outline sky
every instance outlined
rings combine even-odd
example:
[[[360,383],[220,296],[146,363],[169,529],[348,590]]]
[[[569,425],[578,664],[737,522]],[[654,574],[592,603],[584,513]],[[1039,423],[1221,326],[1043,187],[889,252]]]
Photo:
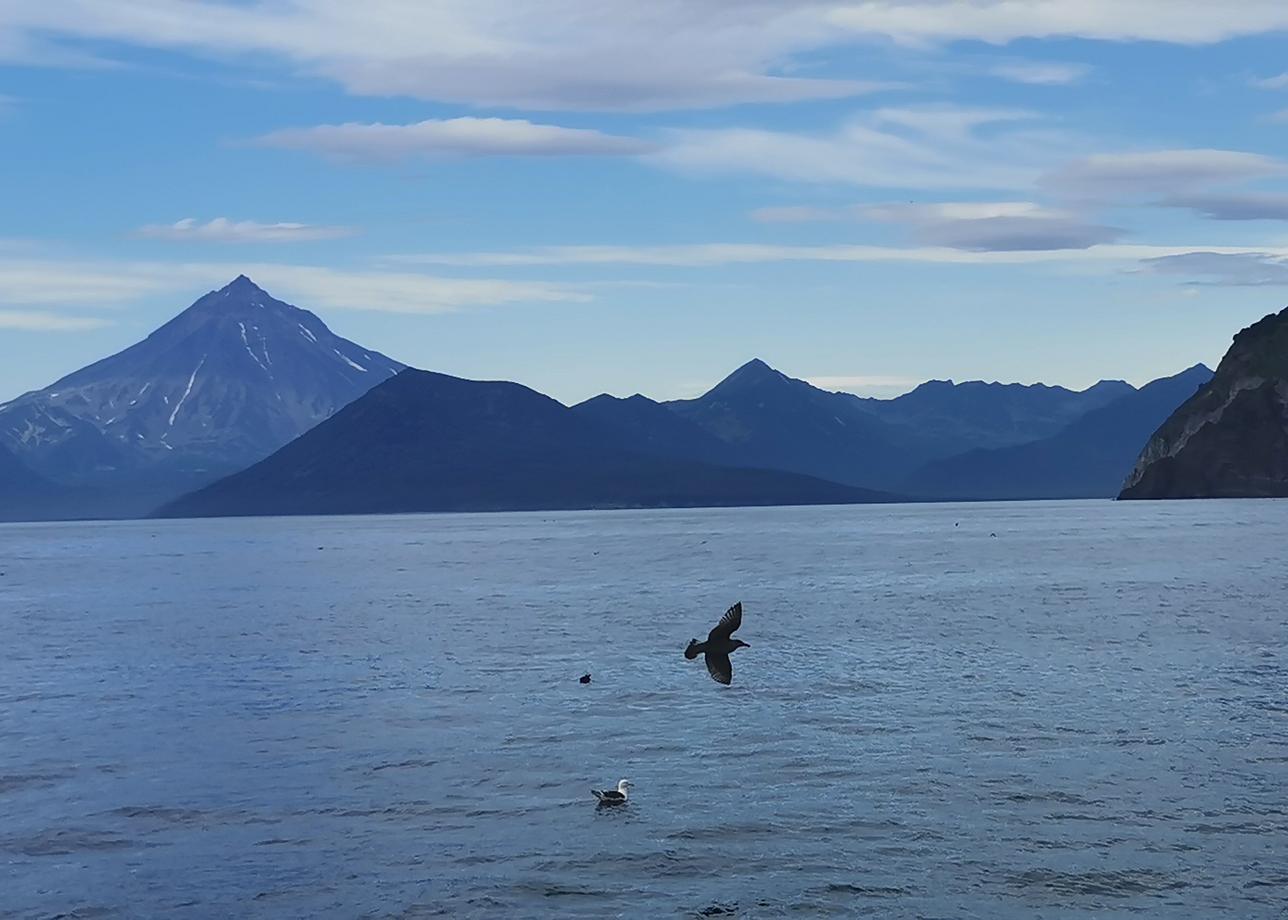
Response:
[[[0,0],[0,402],[132,344],[202,295],[244,272],[275,296],[314,311],[338,333],[414,366],[475,378],[516,380],[570,403],[604,392],[673,398],[697,395],[753,356],[828,388],[890,397],[928,379],[1038,381],[1081,389],[1105,377],[1141,384],[1202,361],[1214,367],[1238,329],[1283,306],[1288,278],[1288,3],[1251,0],[688,0]]]

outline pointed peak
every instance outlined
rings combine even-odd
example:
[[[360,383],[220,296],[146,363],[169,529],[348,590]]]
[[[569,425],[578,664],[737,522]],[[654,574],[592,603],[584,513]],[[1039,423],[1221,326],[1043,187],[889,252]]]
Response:
[[[232,293],[253,292],[266,293],[247,276],[244,274],[239,274],[236,278],[220,289],[219,293]]]
[[[1179,372],[1175,377],[1188,378],[1192,377],[1205,379],[1214,376],[1214,371],[1203,363],[1199,362]]]
[[[724,381],[728,382],[737,379],[747,382],[770,379],[788,379],[787,377],[760,358],[753,358],[733,371]]]
[[[800,383],[775,369],[759,358],[754,358],[736,369],[709,391],[706,395],[719,394],[725,395],[736,392],[778,383]]]

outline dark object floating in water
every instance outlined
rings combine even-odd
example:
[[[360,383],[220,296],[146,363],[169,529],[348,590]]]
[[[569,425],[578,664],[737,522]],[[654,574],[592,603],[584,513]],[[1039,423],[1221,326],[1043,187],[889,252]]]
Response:
[[[706,666],[713,680],[726,685],[730,684],[732,679],[732,669],[729,655],[738,648],[751,646],[741,640],[732,638],[732,633],[741,627],[742,615],[742,603],[738,602],[726,611],[722,618],[710,632],[706,642],[700,643],[693,638],[685,650],[685,658],[691,660],[704,653]]]
[[[625,804],[628,799],[628,790],[634,784],[626,779],[620,779],[616,790],[591,790],[600,805],[618,805]]]
[[[583,684],[587,684],[591,683],[591,675],[588,673],[584,673],[579,679],[579,683]]]

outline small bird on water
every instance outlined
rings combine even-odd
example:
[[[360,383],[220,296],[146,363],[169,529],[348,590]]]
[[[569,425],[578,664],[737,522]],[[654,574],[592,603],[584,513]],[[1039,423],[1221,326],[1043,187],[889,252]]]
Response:
[[[627,802],[629,789],[634,784],[627,779],[620,779],[616,790],[601,790],[591,789],[592,793],[601,805],[621,805]]]
[[[584,684],[582,685],[591,683],[591,675],[588,673],[584,673],[579,679],[579,683]]]
[[[686,658],[691,660],[704,653],[706,666],[713,680],[728,686],[732,679],[732,668],[729,655],[738,648],[751,646],[741,640],[732,638],[732,633],[740,628],[742,617],[742,604],[739,602],[729,608],[709,634],[706,642],[699,643],[697,639],[691,639],[684,653]]]

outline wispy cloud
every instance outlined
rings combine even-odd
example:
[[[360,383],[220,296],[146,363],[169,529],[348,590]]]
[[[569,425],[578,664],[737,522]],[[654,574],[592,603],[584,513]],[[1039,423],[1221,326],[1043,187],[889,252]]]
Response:
[[[404,96],[459,104],[539,110],[581,109],[642,111],[842,98],[882,88],[881,82],[799,76],[796,65],[825,49],[889,40],[917,46],[975,39],[1000,45],[1022,39],[1072,38],[1200,44],[1288,29],[1288,10],[1280,0],[1246,0],[1224,5],[1202,0],[804,0],[743,0],[695,4],[684,0],[551,0],[542,4],[505,0],[437,0],[433,3],[371,0],[358,4],[319,0],[236,4],[206,0],[7,0],[0,28],[0,55],[23,60],[71,58],[93,41],[192,53],[224,61],[236,55],[255,55],[284,63],[304,76],[329,78],[358,95]],[[658,48],[666,49],[665,66],[658,65]]]
[[[53,308],[117,307],[160,295],[187,296],[196,287],[218,288],[240,273],[247,273],[285,299],[296,297],[303,303],[325,308],[413,314],[433,314],[520,303],[580,303],[592,300],[592,295],[578,286],[536,281],[447,277],[410,271],[346,270],[318,266],[271,263],[169,262],[85,262],[72,260],[0,258],[0,308],[24,309],[36,305]]]
[[[1276,0],[1241,0],[1236,4],[1217,5],[1204,0],[1081,0],[872,0],[836,4],[828,15],[832,21],[859,34],[880,34],[912,45],[973,39],[1002,45],[1019,39],[1074,38],[1115,41],[1159,41],[1183,44],[1203,44],[1288,28],[1288,10]]]
[[[1144,267],[1153,273],[1185,276],[1196,283],[1231,286],[1267,286],[1288,285],[1288,253],[1244,252],[1237,253],[1206,251],[1192,251],[1143,260]]]
[[[1097,154],[1075,161],[1043,177],[1041,185],[1053,192],[1075,198],[1105,201],[1133,201],[1200,190],[1212,185],[1240,182],[1288,173],[1288,162],[1261,154],[1220,149],[1179,149],[1132,153]]]
[[[74,332],[100,328],[111,325],[110,321],[100,317],[68,316],[48,312],[0,310],[0,329],[41,332]]]
[[[1088,65],[1071,63],[1031,61],[1011,61],[998,64],[991,68],[990,73],[997,77],[1014,82],[1033,85],[1067,85],[1079,82],[1087,76],[1091,69]]]
[[[841,376],[808,376],[803,379],[811,384],[824,390],[848,392],[863,396],[874,396],[887,398],[907,392],[924,382],[924,378],[893,375],[843,375]]]
[[[516,156],[618,156],[647,153],[653,146],[640,139],[606,134],[595,130],[534,123],[523,119],[460,117],[446,120],[429,120],[407,125],[352,123],[276,131],[257,139],[256,143],[263,146],[304,150],[347,161],[394,161],[411,157],[456,156],[465,157]]]
[[[1253,78],[1249,80],[1250,85],[1258,88],[1270,90],[1281,90],[1288,89],[1288,72],[1284,72],[1273,76],[1261,78]]]
[[[449,313],[478,308],[524,303],[585,303],[594,298],[576,286],[536,281],[455,278],[404,272],[338,270],[320,267],[264,264],[250,266],[248,272],[260,283],[300,298],[303,303],[339,309],[415,314]],[[228,267],[222,267],[220,278],[229,279]]]
[[[460,104],[538,110],[656,110],[841,98],[877,89],[879,84],[859,80],[810,78],[789,73],[793,57],[844,40],[846,32],[828,20],[830,3],[807,0],[799,4],[762,0],[694,4],[677,0],[625,0],[608,5],[592,0],[552,0],[546,3],[515,3],[510,0],[437,0],[433,3],[381,0],[352,4],[321,0],[293,0],[283,3],[230,4],[211,0],[68,0],[53,4],[36,0],[9,0],[0,34],[0,47],[50,40],[71,46],[88,39],[196,53],[219,59],[250,53],[286,62],[302,74],[335,80],[353,94],[412,97]],[[665,66],[659,66],[658,48],[665,48]]]
[[[926,245],[976,251],[1004,251],[1082,249],[1116,240],[1125,234],[1122,230],[1089,221],[1072,212],[1044,207],[1029,201],[993,202],[895,203],[837,208],[803,207],[766,208],[751,212],[754,219],[770,222],[796,222],[853,219],[900,224],[910,227],[915,240]]]
[[[287,243],[335,239],[353,235],[354,231],[350,228],[338,226],[325,226],[286,222],[264,223],[253,221],[232,221],[222,216],[203,223],[194,218],[185,218],[174,223],[145,225],[135,232],[138,236],[176,241],[231,243]]]
[[[842,244],[836,245],[782,245],[751,243],[706,243],[670,246],[616,246],[594,245],[545,247],[505,252],[486,252],[402,254],[386,257],[391,263],[470,267],[579,266],[662,266],[696,268],[727,265],[790,262],[973,264],[1010,264],[1074,262],[1132,263],[1141,260],[1189,252],[1201,247],[1110,243],[1078,248],[1041,250],[1023,249],[986,251],[939,246],[905,247]],[[1218,252],[1235,253],[1254,251],[1247,247],[1214,247]]]
[[[812,206],[772,206],[759,208],[751,211],[749,216],[754,220],[765,223],[799,223],[844,220],[852,218],[855,214],[855,209]]]
[[[830,133],[804,134],[753,128],[729,128],[672,132],[666,146],[645,160],[666,168],[703,175],[749,174],[800,182],[840,184],[884,188],[942,189],[947,188],[1009,189],[1029,187],[1038,176],[1069,156],[1069,151],[1080,146],[1073,138],[1032,126],[1038,117],[1034,113],[1003,109],[937,106],[918,108],[882,108],[852,118]]]
[[[1160,206],[1190,209],[1210,219],[1226,221],[1267,220],[1288,220],[1288,194],[1259,192],[1240,194],[1218,194],[1202,193],[1172,196],[1157,202]]]
[[[866,207],[860,212],[872,219],[911,225],[918,241],[929,246],[944,246],[963,250],[989,252],[1082,249],[1114,241],[1125,234],[1122,230],[1088,221],[1070,212],[1047,208],[1029,201],[1004,202],[955,202],[932,204],[896,204]]]

